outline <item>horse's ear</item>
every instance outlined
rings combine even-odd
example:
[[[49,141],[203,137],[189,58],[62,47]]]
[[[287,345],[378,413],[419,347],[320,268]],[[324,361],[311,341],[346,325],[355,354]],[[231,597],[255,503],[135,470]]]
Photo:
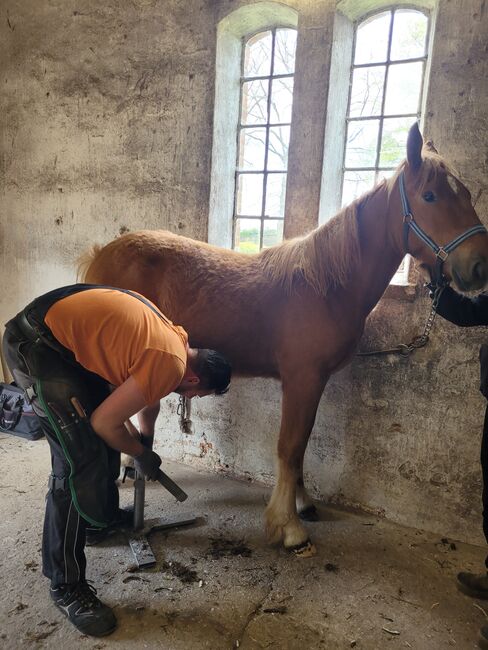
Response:
[[[438,152],[434,145],[434,144],[432,140],[427,140],[424,145],[427,150],[436,154],[438,154]]]
[[[407,145],[407,161],[409,166],[413,171],[417,171],[420,167],[422,162],[421,153],[423,142],[422,136],[417,123],[414,123],[410,129],[408,134]]]

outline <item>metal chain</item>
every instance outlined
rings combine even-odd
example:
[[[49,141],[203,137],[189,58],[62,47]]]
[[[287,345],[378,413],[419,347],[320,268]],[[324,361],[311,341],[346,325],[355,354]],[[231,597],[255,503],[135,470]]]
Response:
[[[431,330],[433,326],[437,312],[437,309],[441,295],[444,289],[445,285],[439,285],[435,288],[431,311],[425,323],[422,334],[416,336],[407,344],[400,344],[393,348],[362,352],[358,352],[356,356],[370,356],[386,354],[398,354],[407,357],[415,350],[423,347],[428,343]]]
[[[192,423],[191,418],[191,404],[190,400],[182,395],[180,395],[177,410],[177,414],[179,417],[181,430],[185,433],[191,433],[191,427]]]

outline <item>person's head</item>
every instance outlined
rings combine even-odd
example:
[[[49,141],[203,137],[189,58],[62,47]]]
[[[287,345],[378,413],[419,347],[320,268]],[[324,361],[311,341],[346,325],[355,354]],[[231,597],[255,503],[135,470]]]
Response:
[[[227,360],[219,353],[214,350],[189,348],[188,351],[188,360],[185,374],[180,384],[174,391],[183,396],[190,398],[197,396],[204,396],[212,394],[219,395],[224,394],[228,390],[232,372],[231,367]]]

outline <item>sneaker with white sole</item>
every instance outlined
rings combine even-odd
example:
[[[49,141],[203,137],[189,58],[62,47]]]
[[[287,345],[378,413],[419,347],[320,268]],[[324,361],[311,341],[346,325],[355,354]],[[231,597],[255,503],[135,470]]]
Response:
[[[105,636],[113,632],[118,624],[112,609],[101,602],[96,596],[96,589],[85,581],[72,585],[68,584],[51,587],[50,592],[51,598],[57,607],[62,611],[78,630],[84,634],[97,637]]]

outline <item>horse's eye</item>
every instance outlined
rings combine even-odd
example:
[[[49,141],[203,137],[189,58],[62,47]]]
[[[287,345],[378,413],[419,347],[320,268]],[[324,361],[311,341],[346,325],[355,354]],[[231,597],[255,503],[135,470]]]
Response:
[[[428,191],[424,193],[422,198],[427,202],[433,202],[437,199],[436,198],[435,194],[432,191]]]

